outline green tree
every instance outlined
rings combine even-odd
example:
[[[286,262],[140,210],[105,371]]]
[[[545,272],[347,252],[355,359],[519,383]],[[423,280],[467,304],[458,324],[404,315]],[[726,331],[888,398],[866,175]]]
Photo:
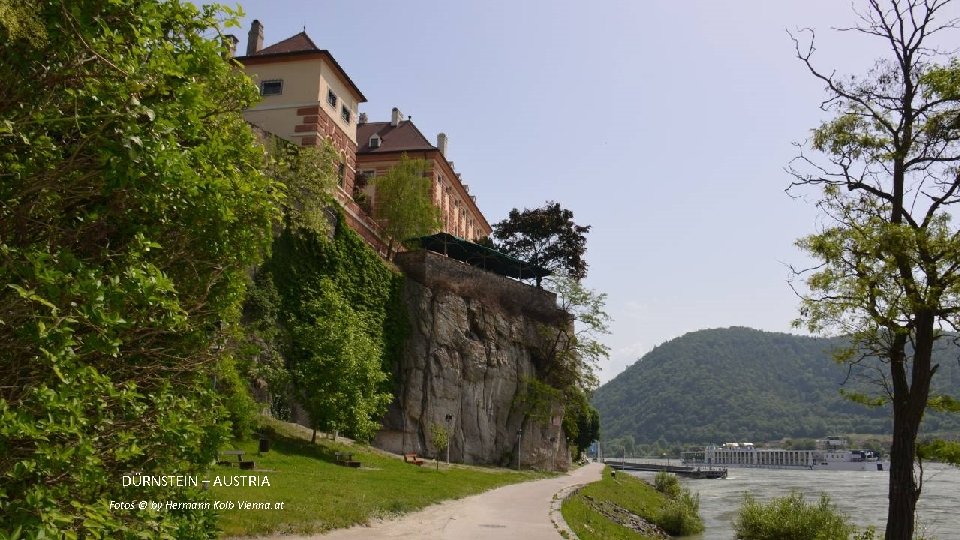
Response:
[[[404,154],[400,162],[392,168],[383,176],[374,178],[375,194],[375,219],[382,228],[388,241],[388,250],[392,256],[398,244],[410,239],[433,233],[441,227],[440,209],[433,204],[431,193],[431,179],[427,173],[429,164],[423,159],[410,159]]]
[[[130,499],[119,483],[122,474],[201,474],[228,433],[221,401],[212,388],[213,374],[231,370],[229,363],[218,364],[222,332],[237,317],[249,267],[257,263],[270,239],[270,222],[276,215],[275,186],[261,174],[263,154],[240,113],[258,99],[255,86],[225,60],[226,46],[217,38],[224,10],[173,1],[36,1],[0,4],[0,75],[6,82],[0,90],[0,444],[0,530],[22,529],[26,536],[131,537],[145,535],[187,538],[213,536],[212,512],[114,512],[108,501]],[[189,490],[154,487],[137,492],[138,499],[181,500],[205,495]]]
[[[497,249],[512,256],[558,273],[580,280],[586,277],[588,264],[585,259],[586,245],[585,234],[589,232],[591,226],[579,226],[573,220],[573,212],[561,207],[559,203],[548,201],[540,208],[519,210],[515,209],[511,210],[507,218],[493,226]]]
[[[565,403],[563,422],[563,428],[566,435],[568,444],[574,448],[575,458],[579,459],[581,455],[593,442],[598,440],[600,435],[600,423],[599,412],[589,404],[586,394],[578,389],[568,393]]]
[[[930,395],[931,382],[940,367],[931,361],[934,346],[945,328],[957,329],[960,322],[960,232],[951,221],[950,207],[960,201],[960,121],[960,62],[935,50],[938,35],[956,30],[956,17],[945,12],[951,0],[869,0],[854,31],[880,39],[890,56],[877,62],[865,78],[844,78],[815,68],[812,59],[814,48],[797,45],[797,55],[813,75],[825,84],[828,95],[823,108],[836,116],[815,130],[811,143],[818,156],[801,155],[792,168],[798,185],[822,187],[820,206],[829,221],[821,231],[800,240],[797,244],[819,262],[815,268],[804,273],[808,290],[803,297],[800,322],[815,332],[838,331],[852,336],[852,345],[837,355],[840,360],[856,364],[866,359],[878,358],[882,392],[879,399],[858,396],[859,401],[893,405],[893,435],[886,539],[912,539],[915,508],[921,484],[915,476],[917,432],[928,406],[957,410],[954,398]]]
[[[430,441],[436,450],[435,459],[437,470],[439,470],[439,463],[440,455],[449,447],[449,434],[447,429],[444,425],[435,423],[430,425]]]
[[[322,278],[316,291],[304,291],[309,298],[298,320],[291,321],[292,346],[290,357],[292,380],[297,391],[299,400],[309,415],[315,441],[317,429],[331,432],[346,431],[359,440],[369,440],[379,426],[377,421],[392,397],[381,389],[387,377],[380,365],[381,352],[373,341],[364,331],[363,322],[330,279]]]
[[[609,356],[609,347],[600,341],[602,336],[609,333],[610,316],[605,312],[606,294],[596,292],[586,287],[578,279],[561,275],[551,276],[547,283],[547,289],[556,293],[559,307],[573,319],[565,326],[544,326],[549,345],[545,355],[545,380],[554,387],[562,390],[576,388],[589,394],[597,387],[596,364]]]

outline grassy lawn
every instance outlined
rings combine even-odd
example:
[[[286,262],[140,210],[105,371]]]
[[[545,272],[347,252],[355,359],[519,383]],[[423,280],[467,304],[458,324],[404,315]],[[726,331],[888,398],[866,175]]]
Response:
[[[273,429],[270,452],[257,456],[257,442],[240,443],[237,448],[247,451],[245,459],[255,460],[257,471],[241,471],[236,468],[215,466],[210,476],[267,475],[270,487],[211,487],[213,500],[261,502],[271,503],[271,510],[220,510],[220,525],[224,536],[252,536],[273,533],[312,533],[364,523],[374,518],[386,517],[419,509],[442,500],[459,498],[508,484],[547,477],[545,473],[455,465],[440,465],[439,472],[431,460],[419,467],[368,447],[318,439],[317,444],[311,444],[297,427],[274,423],[267,429]],[[339,451],[353,452],[353,459],[363,463],[360,469],[337,466],[334,454]],[[277,503],[283,503],[283,509],[272,509]]]
[[[564,501],[561,508],[562,517],[581,540],[620,539],[650,539],[654,537],[642,535],[608,519],[594,509],[586,500],[585,496],[591,497],[596,501],[608,501],[626,509],[652,523],[656,522],[662,508],[668,504],[668,499],[662,494],[656,491],[650,484],[624,473],[618,473],[616,480],[610,476],[610,470],[607,466],[600,481],[589,484]]]

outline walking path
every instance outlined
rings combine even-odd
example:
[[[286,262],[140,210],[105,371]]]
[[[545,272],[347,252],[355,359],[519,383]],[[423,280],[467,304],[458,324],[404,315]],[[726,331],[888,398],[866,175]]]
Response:
[[[441,540],[502,540],[506,538],[517,538],[525,540],[555,540],[561,537],[551,520],[551,506],[554,495],[566,488],[599,480],[603,465],[598,463],[592,463],[561,477],[510,485],[461,499],[443,502],[393,520],[377,522],[370,526],[360,526],[333,531],[324,535],[307,537],[283,536],[284,540],[306,539],[327,540],[364,540],[368,539],[425,538]]]

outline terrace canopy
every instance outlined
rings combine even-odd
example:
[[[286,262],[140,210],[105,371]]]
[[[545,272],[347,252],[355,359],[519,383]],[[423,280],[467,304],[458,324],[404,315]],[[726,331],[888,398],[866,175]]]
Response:
[[[515,279],[536,279],[538,286],[542,278],[553,273],[549,270],[507,255],[495,250],[457,237],[446,233],[438,233],[433,235],[418,238],[420,246],[424,249],[443,254],[449,257],[482,269]]]

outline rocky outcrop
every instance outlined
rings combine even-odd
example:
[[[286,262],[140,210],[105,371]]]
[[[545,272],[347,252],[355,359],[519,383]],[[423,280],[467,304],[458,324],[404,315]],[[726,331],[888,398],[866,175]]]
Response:
[[[527,402],[527,382],[539,379],[550,329],[570,324],[569,318],[557,308],[552,294],[427,251],[399,254],[396,260],[407,276],[404,293],[410,328],[402,360],[397,368],[397,395],[373,444],[390,451],[437,455],[431,441],[431,426],[444,426],[450,434],[450,460],[455,462],[516,466],[519,441],[520,466],[564,471],[570,463],[562,426],[563,403],[550,403],[537,414],[531,414]]]

